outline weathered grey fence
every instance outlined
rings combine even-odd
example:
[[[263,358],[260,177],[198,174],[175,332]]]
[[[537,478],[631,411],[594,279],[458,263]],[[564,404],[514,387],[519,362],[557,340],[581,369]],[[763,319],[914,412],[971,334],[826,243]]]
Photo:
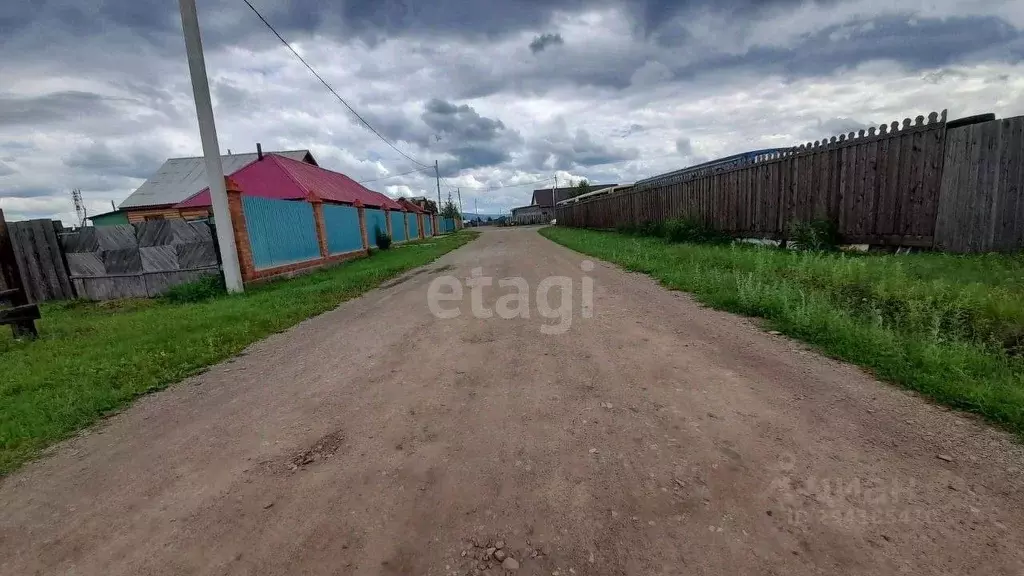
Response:
[[[106,300],[129,297],[153,297],[163,293],[173,286],[219,272],[218,255],[211,226],[203,222],[189,222],[169,219],[143,222],[131,225],[82,228],[78,231],[64,236],[64,246],[71,278],[79,297],[94,300]]]
[[[763,159],[754,164],[667,185],[599,197],[555,209],[559,225],[605,228],[684,217],[696,218],[710,226],[737,235],[780,238],[791,221],[825,219],[835,222],[845,242],[945,248],[958,251],[1023,248],[1024,202],[1021,195],[1024,166],[1021,156],[1021,117],[950,129],[947,137],[945,110],[941,116],[933,112],[926,123],[923,116],[868,131],[804,145]]]
[[[29,301],[38,302],[75,298],[75,294],[70,280],[59,237],[63,230],[62,222],[46,219],[11,222],[7,224],[14,252]]]
[[[935,246],[940,249],[957,252],[1000,251],[1018,250],[1024,248],[1024,117],[1015,117],[949,129],[946,136],[945,163],[941,184]]]

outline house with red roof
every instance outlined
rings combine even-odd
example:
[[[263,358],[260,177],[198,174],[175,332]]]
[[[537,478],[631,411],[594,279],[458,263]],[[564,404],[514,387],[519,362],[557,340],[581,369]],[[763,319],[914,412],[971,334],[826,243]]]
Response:
[[[300,200],[315,197],[326,203],[354,205],[361,202],[364,207],[412,212],[416,206],[408,203],[402,204],[380,193],[369,189],[341,173],[332,171],[319,166],[280,155],[269,153],[229,175],[232,181],[238,185],[243,195],[282,200]],[[204,189],[172,207],[184,214],[195,216],[197,210],[211,210],[212,205],[209,188]]]

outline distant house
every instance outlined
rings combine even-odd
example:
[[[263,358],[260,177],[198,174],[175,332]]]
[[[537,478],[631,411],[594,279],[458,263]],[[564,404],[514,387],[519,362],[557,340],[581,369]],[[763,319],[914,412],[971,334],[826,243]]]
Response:
[[[185,211],[175,208],[177,204],[195,195],[208,186],[204,157],[170,158],[120,205],[116,213],[121,213],[132,223],[147,220],[170,218],[198,219],[207,217],[207,210]],[[221,155],[224,173],[230,176],[264,156],[274,155],[313,166],[319,166],[308,150],[292,150],[264,153],[259,151],[252,153]],[[106,225],[125,222],[109,213],[93,220],[94,225]]]
[[[416,205],[428,213],[433,214],[439,213],[436,202],[424,196],[420,196],[418,197],[412,197],[407,200]]]
[[[383,194],[369,189],[343,174],[322,168],[314,164],[294,159],[275,153],[269,153],[230,174],[231,180],[237,183],[243,195],[285,200],[301,200],[315,196],[324,202],[353,205],[361,202],[365,207],[401,211],[413,211]],[[192,196],[169,207],[170,211],[179,213],[185,218],[205,218],[211,214],[211,199],[209,188],[204,188]]]
[[[571,197],[580,191],[575,187],[564,187],[560,188],[534,189],[530,205],[512,209],[512,222],[518,224],[534,224],[549,221],[554,218],[554,208],[557,203]],[[592,192],[616,186],[616,184],[591,184],[587,191]]]

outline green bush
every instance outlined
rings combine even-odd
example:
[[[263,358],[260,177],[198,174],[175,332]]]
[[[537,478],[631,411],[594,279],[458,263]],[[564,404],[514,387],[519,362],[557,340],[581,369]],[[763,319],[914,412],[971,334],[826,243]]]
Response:
[[[836,250],[841,242],[836,225],[828,220],[822,220],[804,221],[796,220],[789,223],[788,240],[802,250],[827,251]]]
[[[671,242],[702,243],[718,244],[731,242],[732,238],[728,235],[712,228],[695,219],[684,219],[672,219],[664,223],[662,237]]]
[[[391,247],[392,240],[391,236],[387,232],[377,228],[375,231],[375,238],[377,247],[382,250],[387,250]]]
[[[220,296],[226,293],[222,274],[219,273],[206,276],[196,281],[180,284],[173,287],[165,293],[164,298],[173,303],[191,303],[198,302]]]

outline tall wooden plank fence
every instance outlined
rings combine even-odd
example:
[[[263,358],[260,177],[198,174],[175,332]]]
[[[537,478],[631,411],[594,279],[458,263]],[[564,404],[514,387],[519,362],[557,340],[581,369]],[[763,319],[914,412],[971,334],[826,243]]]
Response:
[[[556,208],[557,223],[576,227],[609,228],[677,218],[694,218],[709,226],[739,236],[782,238],[794,220],[831,220],[846,242],[911,246],[933,246],[945,154],[946,111],[902,121],[803,145],[789,150],[760,157],[755,163],[709,175],[699,175],[669,184],[603,196]]]

